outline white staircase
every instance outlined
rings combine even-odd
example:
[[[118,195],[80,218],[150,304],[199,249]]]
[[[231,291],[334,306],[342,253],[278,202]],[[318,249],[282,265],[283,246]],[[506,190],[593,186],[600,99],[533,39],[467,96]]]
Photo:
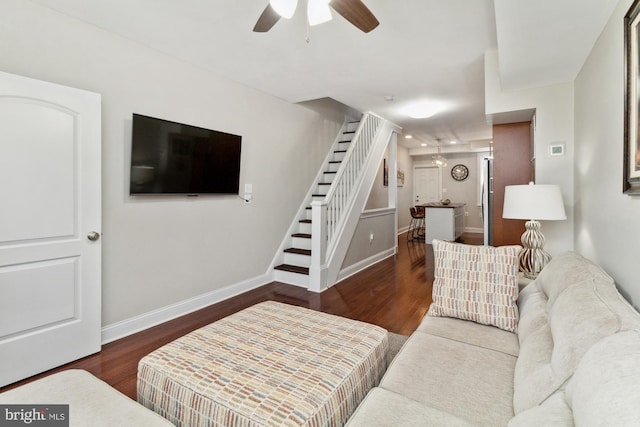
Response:
[[[336,279],[346,251],[369,193],[387,144],[393,132],[399,130],[396,126],[373,114],[367,112],[360,122],[348,122],[344,124],[312,185],[273,262],[273,280],[296,285],[316,291],[320,291],[332,285]]]

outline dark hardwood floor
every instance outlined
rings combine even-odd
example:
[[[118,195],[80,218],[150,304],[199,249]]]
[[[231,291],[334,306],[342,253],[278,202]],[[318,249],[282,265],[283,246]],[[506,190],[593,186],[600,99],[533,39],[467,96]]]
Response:
[[[1,392],[58,371],[69,369],[84,369],[92,373],[131,398],[136,400],[136,380],[138,360],[163,345],[187,333],[259,302],[272,300],[305,307],[378,325],[394,333],[409,335],[416,329],[432,301],[431,296],[433,277],[433,255],[431,246],[420,242],[407,242],[406,234],[399,236],[398,254],[374,265],[344,280],[321,294],[314,293],[298,287],[275,282],[119,340],[104,345],[100,352],[4,388],[0,388]],[[482,244],[482,234],[463,234],[461,241],[470,244]]]

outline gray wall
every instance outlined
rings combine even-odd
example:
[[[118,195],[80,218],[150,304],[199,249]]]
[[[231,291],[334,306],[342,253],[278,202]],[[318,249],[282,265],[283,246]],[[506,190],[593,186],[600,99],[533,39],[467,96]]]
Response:
[[[354,266],[363,261],[372,260],[379,260],[384,254],[391,255],[396,245],[397,239],[394,233],[395,228],[393,222],[395,217],[393,212],[388,212],[377,215],[368,216],[366,215],[360,219],[342,266],[343,270]],[[369,239],[373,234],[373,240]]]
[[[633,198],[622,194],[624,92],[623,17],[633,1],[621,0],[609,22],[594,47],[575,82],[575,232],[575,247],[577,251],[599,263],[614,278],[624,294],[636,307],[640,307],[640,283],[638,279],[638,255],[640,248],[640,197]]]
[[[397,187],[398,227],[400,233],[408,227],[410,221],[409,206],[411,206],[413,186],[413,161],[407,149],[398,145],[397,150],[397,159],[399,171],[404,171],[405,179],[404,185]],[[377,177],[374,183],[364,210],[380,209],[388,207],[388,187],[383,185],[383,167],[384,161],[382,161],[379,166]],[[389,157],[385,154],[385,158]]]
[[[103,215],[103,325],[108,325],[225,288],[264,275],[292,219],[341,125],[344,113],[325,105],[314,109],[291,104],[219,77],[211,73],[30,2],[21,0],[3,0],[0,5],[0,70],[96,92],[102,94]],[[246,183],[253,184],[253,203],[247,205],[236,196],[178,197],[128,197],[131,120],[134,112],[242,135],[241,191]]]

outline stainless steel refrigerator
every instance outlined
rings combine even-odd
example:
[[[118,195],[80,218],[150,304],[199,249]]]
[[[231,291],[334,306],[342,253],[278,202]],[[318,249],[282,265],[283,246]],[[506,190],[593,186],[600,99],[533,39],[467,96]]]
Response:
[[[481,189],[482,187],[482,212],[484,236],[484,244],[492,246],[493,244],[493,203],[494,199],[493,188],[493,159],[490,155],[482,160]]]

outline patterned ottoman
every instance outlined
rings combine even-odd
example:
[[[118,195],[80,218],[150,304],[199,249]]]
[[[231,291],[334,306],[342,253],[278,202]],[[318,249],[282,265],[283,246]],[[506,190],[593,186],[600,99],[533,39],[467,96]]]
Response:
[[[387,366],[388,342],[387,331],[376,326],[303,308],[270,301],[255,305],[188,334],[145,356],[139,363],[137,389],[139,402],[179,426],[339,426],[344,424],[370,389],[377,385]]]

